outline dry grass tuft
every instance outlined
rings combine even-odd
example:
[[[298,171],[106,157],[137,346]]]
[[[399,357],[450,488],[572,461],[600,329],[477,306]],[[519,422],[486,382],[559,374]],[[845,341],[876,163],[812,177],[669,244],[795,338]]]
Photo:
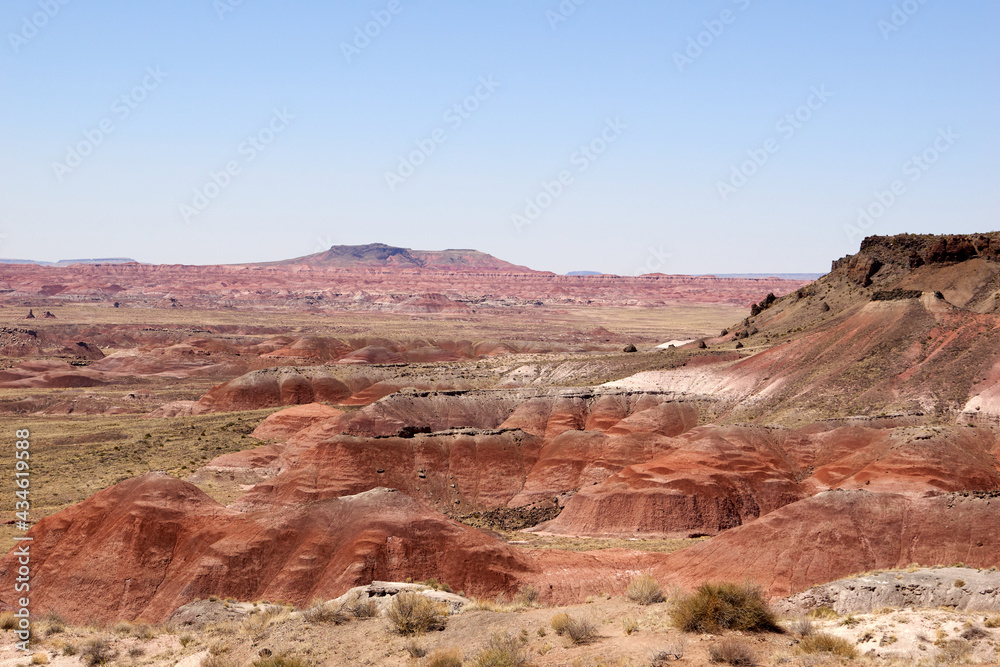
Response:
[[[827,653],[841,657],[851,659],[857,658],[857,649],[847,640],[827,633],[817,632],[803,639],[799,646],[800,650],[806,653]]]
[[[448,612],[447,606],[418,593],[404,591],[394,596],[386,612],[387,617],[392,628],[398,633],[404,635],[418,634],[433,630],[443,630],[445,625]]]
[[[458,650],[454,649],[439,649],[430,655],[424,663],[424,667],[462,667],[463,663],[461,656]]]
[[[80,656],[83,664],[92,667],[98,665],[111,664],[113,660],[117,657],[117,652],[113,650],[109,642],[102,638],[95,638],[90,640],[85,644]]]
[[[662,588],[653,576],[647,573],[638,576],[631,580],[626,591],[626,597],[630,600],[642,605],[648,605],[661,602],[665,599]]]
[[[1000,627],[1000,615],[992,616],[984,621],[984,626],[987,628],[996,628]]]
[[[316,624],[329,624],[340,625],[349,622],[350,618],[343,608],[318,601],[302,613],[306,621]]]
[[[494,634],[482,651],[475,656],[471,664],[475,667],[524,667],[531,662],[525,649],[521,643],[513,634]]]
[[[17,627],[17,619],[12,611],[5,611],[0,614],[0,629],[5,630],[11,630]]]
[[[834,619],[839,618],[840,615],[832,608],[824,605],[810,610],[807,614],[807,618],[820,619]]]
[[[790,627],[793,632],[803,637],[811,635],[814,631],[814,627],[812,619],[805,617],[795,619],[791,624]]]
[[[576,618],[565,613],[561,613],[553,616],[550,622],[553,629],[557,635],[565,636],[574,644],[582,644],[591,641],[597,637],[597,625],[589,619]]]
[[[722,583],[705,583],[692,594],[676,601],[671,610],[671,618],[675,626],[687,632],[720,634],[723,630],[734,630],[754,632],[768,631],[781,632],[774,614],[765,600],[759,587],[748,584]]]
[[[739,667],[747,667],[757,664],[757,656],[749,642],[744,639],[735,637],[728,637],[709,646],[709,657],[712,663],[723,663]]]
[[[538,605],[540,597],[540,592],[534,587],[530,585],[522,585],[514,597],[514,603],[524,607],[532,607]]]

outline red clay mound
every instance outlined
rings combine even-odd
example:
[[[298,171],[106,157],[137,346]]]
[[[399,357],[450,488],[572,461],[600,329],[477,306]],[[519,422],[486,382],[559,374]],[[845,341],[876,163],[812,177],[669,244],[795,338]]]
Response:
[[[319,369],[280,368],[254,371],[212,388],[200,399],[200,403],[213,411],[251,410],[277,406],[303,404],[321,401],[338,403],[352,396],[357,391],[335,375]],[[352,383],[359,390],[368,387],[378,379],[372,378],[366,382],[358,378],[352,378]]]
[[[517,431],[468,431],[422,434],[407,438],[395,437],[368,439],[336,434],[338,426],[331,420],[291,438],[276,465],[285,472],[254,487],[236,503],[238,508],[262,508],[275,505],[291,505],[358,493],[377,487],[393,487],[445,512],[466,512],[505,506],[520,490],[528,473],[536,461],[542,444],[539,438]]]
[[[0,388],[73,388],[99,386],[107,383],[108,379],[105,374],[85,368],[78,368],[64,361],[48,360],[37,360],[24,362],[12,368],[0,372]]]
[[[435,431],[457,428],[493,429],[498,427],[524,398],[516,392],[484,390],[479,391],[423,392],[400,392],[385,397],[359,410],[343,422],[343,433],[359,436],[382,436],[395,435],[405,428]]]
[[[741,524],[802,498],[805,494],[796,481],[796,470],[766,433],[751,429],[709,427],[701,428],[663,443],[665,451],[647,462],[630,465],[596,485],[584,486],[568,502],[559,517],[537,527],[540,531],[577,535],[609,536],[680,537],[714,534]]]
[[[261,355],[265,358],[285,358],[297,360],[306,360],[319,363],[326,362],[337,359],[351,352],[351,347],[344,342],[336,339],[313,336],[304,336],[287,345]]]
[[[711,580],[741,581],[746,577],[763,586],[771,596],[786,596],[829,581],[871,570],[905,567],[913,563],[932,565],[962,562],[969,567],[986,568],[1000,566],[1000,498],[997,494],[969,493],[919,497],[860,491],[829,491],[786,506],[752,522],[726,532],[706,542],[667,556],[658,572],[664,579],[690,587]]]
[[[500,426],[504,428],[517,428],[551,439],[568,430],[596,430],[621,433],[642,432],[655,432],[667,435],[677,435],[696,425],[698,412],[694,404],[672,401],[667,394],[637,392],[570,390],[547,396],[536,397],[520,404]],[[657,412],[650,412],[633,424],[626,421],[632,415],[646,412],[662,403],[666,405]],[[613,431],[620,423],[621,429]]]
[[[842,488],[846,489],[863,488],[870,491],[905,492],[986,490],[1000,489],[1000,465],[991,450],[996,446],[996,438],[991,430],[984,428],[954,427],[903,427],[892,429],[841,428],[811,434],[809,428],[798,432],[807,434],[793,443],[786,440],[785,449],[802,467],[813,470],[811,477],[816,489]]]
[[[654,560],[648,555],[620,551],[596,554],[518,550],[475,529],[452,522],[401,493],[379,488],[359,495],[313,503],[303,507],[244,514],[220,506],[191,484],[158,473],[123,482],[42,521],[31,529],[32,605],[34,614],[56,612],[72,623],[142,619],[153,622],[162,621],[183,604],[213,595],[244,600],[281,599],[301,606],[315,598],[329,599],[371,580],[438,579],[470,594],[485,597],[515,590],[520,582],[531,581],[544,590],[547,599],[566,601],[599,590],[620,591],[627,578],[622,570],[649,567]],[[13,592],[18,564],[14,550],[0,560],[0,587]]]
[[[286,440],[294,434],[316,424],[318,422],[343,416],[343,411],[318,403],[311,403],[287,408],[269,415],[251,434],[255,438],[266,439]]]
[[[406,361],[402,355],[395,351],[381,346],[370,345],[352,352],[344,356],[337,361],[338,364],[398,364]]]

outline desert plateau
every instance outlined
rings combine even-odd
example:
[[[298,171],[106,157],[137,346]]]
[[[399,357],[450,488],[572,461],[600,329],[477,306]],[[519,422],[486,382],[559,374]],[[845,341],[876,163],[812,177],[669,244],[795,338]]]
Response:
[[[561,276],[514,266],[475,251],[419,252],[373,243],[260,266],[158,266],[133,263],[0,266],[2,337],[0,411],[5,432],[30,434],[31,529],[13,520],[4,525],[0,581],[5,664],[18,664],[18,580],[25,544],[30,545],[31,655],[55,665],[430,664],[638,665],[715,661],[722,650],[777,664],[995,662],[1000,638],[1000,404],[996,399],[1000,313],[1000,234],[870,237],[817,281],[671,276]],[[764,605],[762,626],[710,618],[706,625],[680,618],[701,594],[718,606],[734,597]],[[15,517],[15,496],[7,495],[2,510]],[[487,662],[491,650],[516,662]]]

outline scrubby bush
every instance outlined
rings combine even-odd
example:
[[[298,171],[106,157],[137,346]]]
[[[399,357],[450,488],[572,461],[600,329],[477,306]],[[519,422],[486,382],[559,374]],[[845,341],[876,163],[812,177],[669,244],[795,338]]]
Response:
[[[842,657],[852,659],[857,657],[857,651],[855,647],[845,639],[827,633],[817,632],[803,638],[799,646],[802,651],[806,653],[828,653]]]
[[[236,667],[235,663],[229,658],[223,655],[209,654],[208,656],[204,657],[200,663],[200,667]]]
[[[422,594],[405,591],[395,595],[387,610],[386,615],[393,629],[400,634],[405,635],[421,633],[433,630],[443,630],[446,622],[447,610],[446,606],[429,598]]]
[[[564,613],[554,615],[550,622],[553,629],[557,634],[567,637],[573,644],[582,644],[590,641],[597,636],[597,626],[593,621],[583,618],[576,618]]]
[[[475,656],[472,663],[473,667],[522,667],[528,665],[530,661],[526,651],[520,641],[514,636],[510,634],[494,634],[482,651]]]
[[[303,613],[303,617],[310,623],[331,623],[336,625],[340,625],[349,622],[349,617],[342,607],[329,605],[322,602],[316,602],[308,609]]]
[[[95,638],[88,641],[81,652],[81,660],[83,664],[92,667],[98,665],[110,664],[117,656],[117,652],[113,650],[110,644],[107,640],[100,638]]]
[[[379,608],[377,603],[372,599],[356,594],[346,600],[342,608],[348,613],[354,617],[360,619],[374,618],[379,615]]]
[[[1000,615],[996,616],[993,616],[984,621],[984,626],[987,628],[996,628],[1000,627]]]
[[[570,614],[560,613],[553,616],[550,621],[550,625],[557,635],[561,635],[565,633],[566,627],[571,620]]]
[[[676,627],[687,632],[718,634],[725,630],[733,630],[757,632],[764,631],[781,632],[775,616],[764,598],[760,588],[749,584],[721,583],[706,583],[690,595],[678,599],[671,610],[671,618]]]
[[[638,576],[632,579],[629,584],[626,591],[626,597],[630,600],[638,603],[642,605],[648,605],[664,601],[664,596],[662,588],[653,576],[647,573]]]
[[[757,657],[755,652],[746,640],[734,637],[729,637],[710,645],[708,651],[711,662],[716,663],[723,663],[739,667],[751,666],[757,664]]]
[[[514,598],[514,602],[522,606],[529,607],[536,605],[538,603],[540,596],[540,592],[534,587],[530,585],[522,585],[518,591]]]
[[[792,631],[801,636],[804,637],[811,635],[814,631],[813,620],[807,617],[801,617],[792,622],[791,627]]]
[[[7,630],[17,629],[17,619],[12,611],[5,611],[0,614],[0,629]]]

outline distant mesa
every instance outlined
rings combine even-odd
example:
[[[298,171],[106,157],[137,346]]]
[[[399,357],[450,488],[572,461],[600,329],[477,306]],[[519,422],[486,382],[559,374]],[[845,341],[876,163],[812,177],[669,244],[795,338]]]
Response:
[[[565,275],[570,276],[591,276],[604,275],[604,272],[594,271],[589,271],[586,270],[582,271],[572,271],[565,274]]]
[[[335,245],[325,251],[288,260],[264,263],[260,265],[282,265],[303,264],[336,268],[375,268],[384,267],[418,269],[440,271],[473,270],[477,271],[490,270],[517,273],[540,273],[529,268],[504,261],[486,253],[471,249],[449,249],[438,251],[415,250],[378,243],[360,245]]]

